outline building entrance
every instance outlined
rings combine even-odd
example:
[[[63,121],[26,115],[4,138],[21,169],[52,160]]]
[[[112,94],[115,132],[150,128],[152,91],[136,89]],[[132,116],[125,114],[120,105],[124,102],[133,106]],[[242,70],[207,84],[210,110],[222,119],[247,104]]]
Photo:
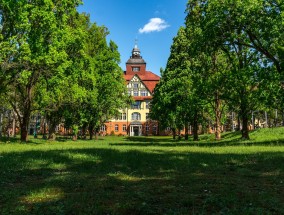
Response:
[[[133,130],[134,136],[139,136],[139,128],[140,127],[136,126],[132,128],[134,129]]]
[[[141,136],[142,134],[142,126],[141,122],[139,122],[135,121],[137,122],[132,122],[130,125],[130,136]]]

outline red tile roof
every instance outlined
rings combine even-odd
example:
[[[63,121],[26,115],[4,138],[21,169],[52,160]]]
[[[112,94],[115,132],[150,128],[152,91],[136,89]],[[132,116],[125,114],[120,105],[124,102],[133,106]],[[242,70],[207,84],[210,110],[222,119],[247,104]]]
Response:
[[[151,100],[152,98],[152,96],[133,96],[134,100],[142,101],[143,100]]]
[[[143,82],[150,92],[153,93],[154,89],[156,85],[159,81],[143,81]]]
[[[137,75],[145,85],[152,94],[153,92],[155,87],[158,82],[159,82],[160,78],[159,76],[149,71],[146,71],[141,74],[139,74],[139,72],[134,74],[134,75],[124,75],[124,77],[128,84],[128,82],[134,77],[132,76]]]

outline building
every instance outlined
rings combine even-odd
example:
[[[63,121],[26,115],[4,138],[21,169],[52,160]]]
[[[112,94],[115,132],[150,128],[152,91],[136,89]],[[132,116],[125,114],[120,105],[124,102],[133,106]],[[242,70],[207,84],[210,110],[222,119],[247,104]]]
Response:
[[[101,134],[127,135],[131,136],[154,135],[158,135],[158,123],[149,119],[149,113],[150,103],[152,99],[154,89],[160,78],[159,76],[151,72],[146,70],[146,63],[142,57],[139,49],[136,44],[132,51],[132,55],[126,63],[126,70],[124,73],[124,77],[126,81],[128,92],[129,95],[133,96],[134,102],[131,106],[123,110],[120,110],[120,114],[118,118],[111,120],[103,125],[101,128]]]

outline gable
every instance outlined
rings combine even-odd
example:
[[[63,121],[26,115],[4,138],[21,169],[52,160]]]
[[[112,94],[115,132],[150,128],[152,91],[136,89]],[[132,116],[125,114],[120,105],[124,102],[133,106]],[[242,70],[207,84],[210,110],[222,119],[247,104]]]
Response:
[[[124,77],[127,82],[128,88],[131,88],[130,82],[133,83],[133,81],[136,82],[138,82],[146,88],[150,94],[152,94],[157,83],[159,82],[160,78],[159,76],[149,71],[146,72],[141,74],[139,73],[138,73],[134,75],[125,74]]]
[[[148,88],[146,84],[145,86],[145,84],[136,73],[127,84],[127,88],[132,90],[143,91],[147,91],[147,92],[150,96],[152,93],[153,92],[149,89]]]

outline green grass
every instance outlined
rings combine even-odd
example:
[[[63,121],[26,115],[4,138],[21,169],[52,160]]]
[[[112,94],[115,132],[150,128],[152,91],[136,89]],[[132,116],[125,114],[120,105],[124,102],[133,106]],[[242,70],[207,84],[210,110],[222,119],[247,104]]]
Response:
[[[251,140],[247,141],[239,140],[241,134],[235,133],[226,133],[223,140],[219,142],[214,142],[214,135],[202,135],[200,141],[174,141],[169,137],[144,137],[136,138],[114,137],[104,137],[97,141],[78,141],[62,140],[54,142],[31,138],[30,143],[20,143],[17,139],[3,140],[0,144],[0,214],[128,214],[284,214],[284,128],[258,130],[251,133]]]

